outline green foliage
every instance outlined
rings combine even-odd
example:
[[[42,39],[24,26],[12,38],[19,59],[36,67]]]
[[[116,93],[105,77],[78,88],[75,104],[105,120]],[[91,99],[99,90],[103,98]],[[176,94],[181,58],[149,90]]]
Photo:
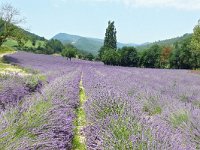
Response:
[[[9,39],[9,38],[5,41],[7,42],[4,42],[2,46],[13,47],[17,47],[18,45],[17,41],[13,39]]]
[[[15,52],[14,49],[11,48],[6,46],[2,46],[1,48],[0,46],[0,55],[3,54]]]
[[[90,53],[88,54],[84,57],[88,60],[92,61],[95,57]]]
[[[193,31],[193,35],[191,41],[191,46],[192,52],[194,56],[195,58],[196,56],[196,66],[199,67],[200,67],[200,24],[198,23],[199,24],[195,26]]]
[[[23,32],[22,31],[18,25],[19,24],[23,22],[23,19],[19,19],[19,15],[20,15],[19,11],[10,4],[6,3],[5,4],[1,4],[0,13],[1,14],[0,19],[0,47],[7,39],[8,38],[17,38],[15,39],[19,40],[20,44],[22,44],[21,40],[24,36]]]
[[[102,60],[103,62],[108,65],[119,65],[120,60],[120,56],[118,52],[116,50],[112,49],[108,49],[103,53]]]
[[[74,135],[72,143],[73,147],[72,149],[74,150],[78,149],[79,150],[86,150],[85,137],[81,135],[81,132],[80,134],[82,128],[85,127],[86,123],[86,116],[83,106],[84,102],[85,104],[86,98],[85,91],[83,87],[82,81],[81,79],[79,86],[80,90],[79,92],[80,104],[78,108],[76,110],[76,115],[77,117],[74,122],[74,126],[76,127],[74,130]]]
[[[2,46],[2,45],[11,34],[13,30],[15,30],[14,26],[9,22],[5,21],[1,18],[0,19],[0,46]]]
[[[69,44],[67,45],[65,45],[65,47],[62,51],[61,55],[64,57],[66,57],[70,59],[71,61],[71,58],[75,57],[77,52],[77,50],[73,45]]]
[[[57,53],[61,53],[64,48],[63,44],[58,40],[51,39],[53,40],[48,41],[46,45],[46,53],[49,54]]]
[[[184,40],[181,44],[175,46],[175,48],[170,58],[170,66],[171,68],[180,69],[188,69],[193,68],[193,66],[195,62],[194,57],[192,57],[192,53],[190,47],[190,39],[186,39],[188,40]]]
[[[116,29],[114,25],[114,20],[113,22],[109,21],[108,24],[108,26],[106,30],[104,42],[103,48],[104,47],[108,49],[117,49],[117,44],[116,33],[117,33]]]
[[[46,76],[37,74],[35,75],[31,75],[26,77],[25,80],[25,84],[30,90],[34,91],[37,86],[38,86],[39,82],[44,81],[42,82],[46,81]]]
[[[122,66],[131,66],[136,67],[138,63],[138,55],[137,50],[133,47],[123,47],[123,48],[119,50],[121,63]]]
[[[104,53],[106,50],[107,49],[103,46],[102,46],[99,51],[98,58],[99,56],[100,60],[102,60]]]
[[[130,141],[130,136],[131,138],[133,131],[131,130],[133,129],[128,126],[128,120],[129,122],[128,118],[124,119],[118,118],[120,119],[115,120],[113,119],[109,125],[109,127],[112,132],[114,137],[117,141],[118,142],[113,143],[114,147],[115,150],[124,150],[133,149],[133,144],[131,140]]]
[[[175,113],[173,113],[170,117],[170,121],[174,128],[175,127],[176,128],[180,126],[181,124],[186,123],[187,123],[187,122],[189,119],[188,113],[187,112],[182,110],[183,111],[179,111]]]
[[[184,40],[192,37],[192,34],[184,34],[183,36],[169,39],[160,41],[161,40],[151,43],[144,44],[140,46],[137,46],[138,51],[145,50],[143,49],[148,49],[152,46],[156,44],[162,46],[173,47],[174,43],[180,43]]]
[[[161,114],[162,110],[161,107],[157,106],[158,107],[153,107],[148,104],[145,104],[143,107],[143,111],[146,112],[150,113],[148,114],[150,115]]]
[[[160,58],[161,50],[162,50],[160,46],[158,45],[154,45],[152,46],[147,50],[143,52],[142,53],[140,59],[140,66],[146,67],[149,68],[159,68],[160,66]]]
[[[114,25],[114,21],[112,22],[109,21],[108,23],[108,27],[107,27],[105,35],[104,44],[99,51],[99,58],[106,64],[115,65],[117,64],[119,60],[113,60],[115,59],[119,59],[117,55],[119,55],[113,51],[116,51],[117,47],[117,42],[116,33],[117,33],[116,29]],[[111,55],[109,55],[109,51],[110,52],[116,56],[111,57]]]
[[[98,118],[102,119],[107,117],[108,116],[115,114],[119,115],[123,113],[124,111],[124,106],[123,105],[119,105],[115,103],[114,104],[106,106],[101,110],[98,111]]]

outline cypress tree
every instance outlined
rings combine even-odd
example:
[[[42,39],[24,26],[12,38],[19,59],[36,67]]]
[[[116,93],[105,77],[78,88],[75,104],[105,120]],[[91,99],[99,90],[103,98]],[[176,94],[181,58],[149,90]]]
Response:
[[[111,50],[109,49],[113,49],[115,52],[117,49],[117,42],[116,33],[117,33],[116,29],[114,25],[114,20],[113,22],[109,21],[108,23],[108,27],[107,27],[104,40],[104,44],[99,51],[99,58],[102,59],[102,57],[106,51]]]
[[[117,49],[117,42],[116,33],[117,33],[116,29],[114,25],[114,20],[113,22],[109,21],[108,24],[108,26],[106,30],[104,42],[104,46],[103,47],[107,49]]]

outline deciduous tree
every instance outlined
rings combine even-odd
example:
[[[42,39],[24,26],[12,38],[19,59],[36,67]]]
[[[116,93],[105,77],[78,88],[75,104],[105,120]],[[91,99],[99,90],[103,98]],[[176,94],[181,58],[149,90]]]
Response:
[[[194,57],[195,55],[197,59],[196,62],[198,67],[200,67],[200,19],[198,23],[194,28],[193,30],[193,34],[191,42],[191,47],[193,55]]]
[[[0,46],[5,42],[8,37],[11,37],[16,36],[12,34],[17,31],[14,30],[18,30],[18,25],[24,21],[24,19],[19,18],[20,16],[20,12],[10,4],[6,3],[7,4],[2,4],[2,6],[0,8]]]

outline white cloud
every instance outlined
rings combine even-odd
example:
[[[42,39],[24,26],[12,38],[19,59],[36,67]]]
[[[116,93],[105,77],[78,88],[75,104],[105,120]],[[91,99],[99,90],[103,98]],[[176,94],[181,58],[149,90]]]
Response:
[[[200,0],[120,0],[124,3],[128,5],[143,7],[162,7],[162,8],[166,7],[179,9],[190,10],[200,10]]]
[[[81,0],[79,1],[100,2],[119,2],[124,4],[128,6],[139,7],[148,7],[167,8],[172,8],[184,10],[200,10],[200,0]],[[64,0],[62,1],[66,1],[68,0]]]

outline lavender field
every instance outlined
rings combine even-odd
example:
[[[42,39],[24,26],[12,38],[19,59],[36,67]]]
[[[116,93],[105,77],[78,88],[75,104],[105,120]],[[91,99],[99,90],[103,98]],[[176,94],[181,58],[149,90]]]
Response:
[[[72,150],[132,150],[196,150],[200,149],[200,75],[187,70],[151,69],[106,66],[99,62],[92,62],[74,59],[71,61],[63,57],[42,55],[23,52],[18,52],[5,57],[11,63],[30,70],[33,75],[22,76],[17,74],[10,74],[0,75],[0,150]]]

